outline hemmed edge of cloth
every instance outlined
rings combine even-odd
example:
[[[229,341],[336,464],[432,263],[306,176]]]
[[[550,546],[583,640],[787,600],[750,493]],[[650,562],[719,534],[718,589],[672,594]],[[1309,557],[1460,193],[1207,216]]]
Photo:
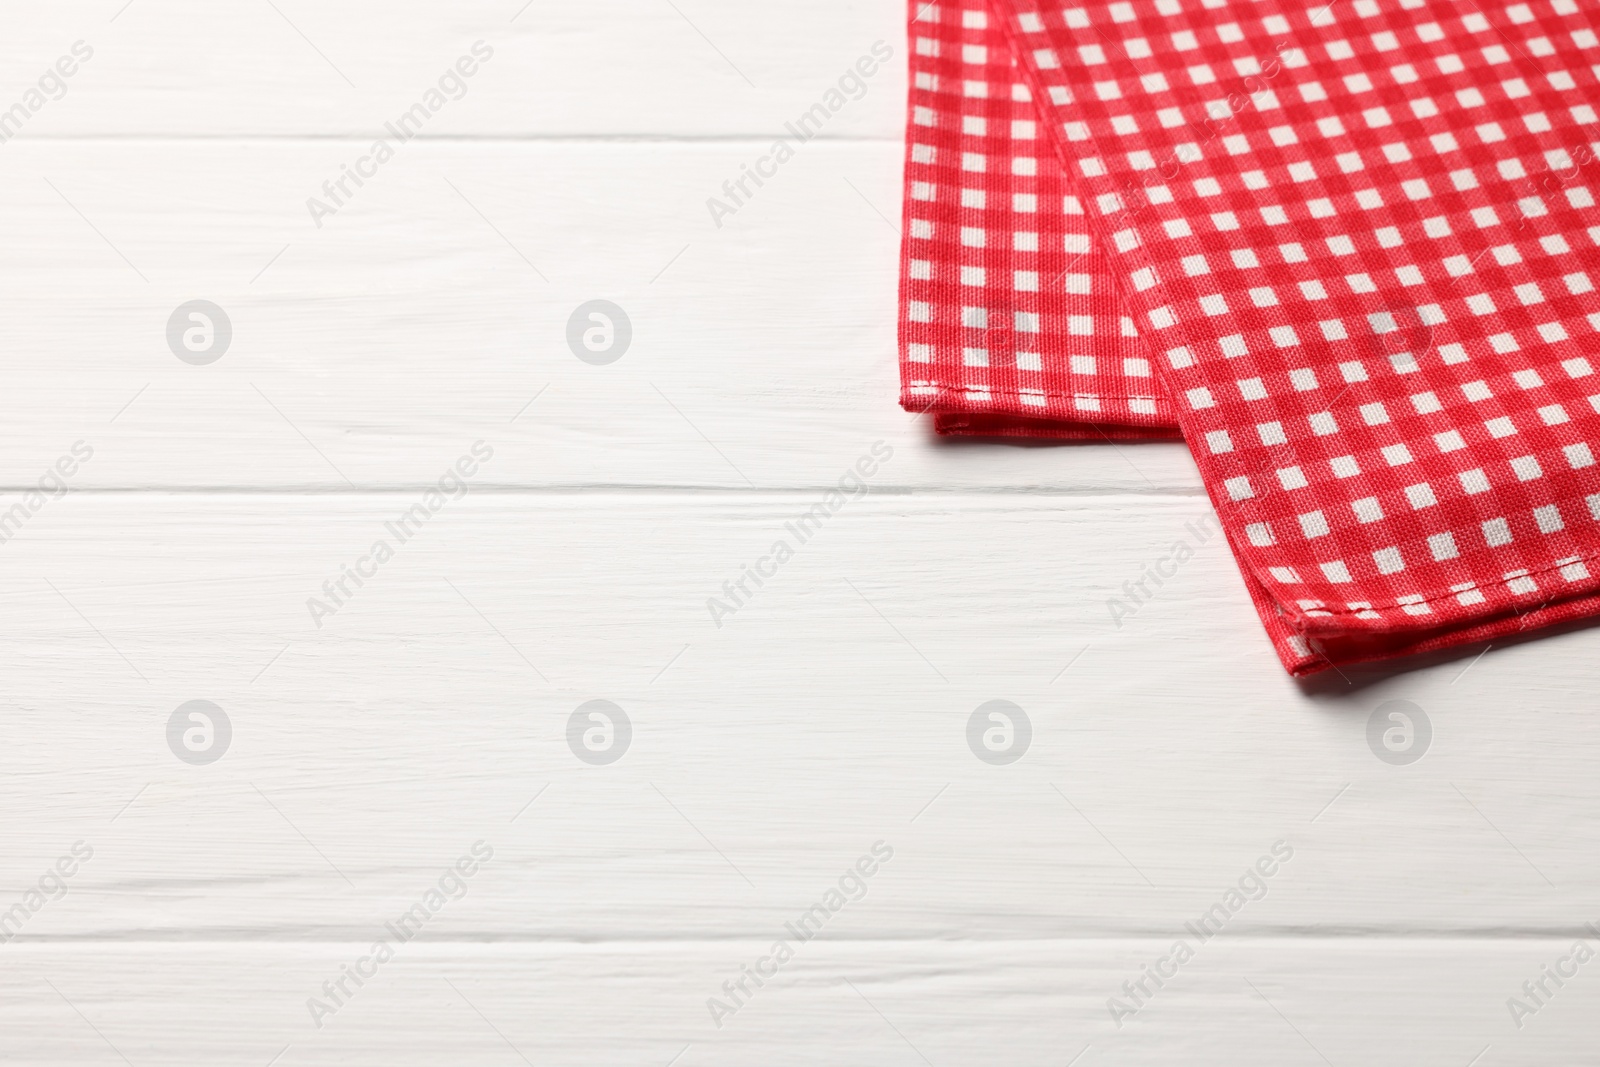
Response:
[[[966,412],[935,413],[934,425],[937,433],[944,436],[1024,438],[1095,442],[1111,441],[1183,441],[1178,427],[1132,426],[1111,423],[1067,422],[1045,419],[1032,419],[1001,414],[981,414]]]
[[[1526,612],[1511,611],[1475,622],[1435,624],[1412,630],[1385,630],[1302,632],[1281,610],[1281,606],[1249,569],[1241,567],[1241,575],[1262,623],[1283,666],[1293,677],[1302,678],[1340,667],[1380,661],[1385,662],[1513,636],[1530,636],[1539,630],[1567,623],[1600,623],[1600,594],[1579,592],[1559,599],[1547,599]]]
[[[1043,411],[1029,400],[1078,401],[1074,394],[1026,394],[1004,391],[986,392],[988,410],[979,410],[968,389],[925,382],[908,382],[901,385],[900,406],[914,415],[932,413],[937,419],[969,418],[973,425],[1002,427],[1007,423],[1034,428],[1030,431],[1037,436],[1063,437],[1062,428],[1082,427],[1148,431],[1129,435],[1166,440],[1181,440],[1182,434],[1167,397],[1093,397],[1097,407],[1075,408],[1071,413]],[[940,433],[983,433],[988,435],[1019,436],[1025,431],[1000,429],[966,430],[954,428]],[[1150,412],[1132,410],[1130,400],[1153,407]],[[1091,439],[1102,436],[1091,429],[1084,437]]]

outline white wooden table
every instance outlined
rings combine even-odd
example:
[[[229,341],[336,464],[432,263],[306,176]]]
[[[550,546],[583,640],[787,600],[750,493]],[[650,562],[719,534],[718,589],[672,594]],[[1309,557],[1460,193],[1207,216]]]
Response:
[[[1133,617],[1114,624],[1105,604],[1209,509],[1188,455],[1179,445],[1055,447],[943,442],[895,406],[895,300],[904,77],[901,3],[700,0],[343,0],[58,0],[5,7],[0,110],[21,103],[0,153],[6,358],[0,438],[5,731],[0,753],[0,1061],[21,1064],[490,1064],[1541,1065],[1594,1063],[1600,963],[1565,963],[1577,938],[1600,950],[1595,631],[1295,685],[1273,659],[1225,546],[1213,539]],[[880,40],[895,57],[719,227],[706,205]],[[759,585],[743,575],[876,446],[869,493],[849,499]],[[613,363],[580,360],[566,342],[573,311],[602,298],[625,310],[632,342]],[[1432,731],[1420,761],[1387,763],[1368,742],[1370,716],[1396,699],[1423,709]],[[1013,763],[981,760],[967,739],[974,710],[1000,699],[1024,710],[1032,737]],[[387,130],[481,42],[492,51],[405,143]],[[168,317],[193,300],[212,301],[232,326],[225,352],[197,319],[187,362],[168,344]],[[332,205],[323,189],[349,165],[370,173]],[[80,40],[93,52],[66,78],[44,76]],[[715,620],[706,602],[743,577],[746,594]],[[607,720],[571,717],[596,699],[622,710]],[[1214,938],[1190,929],[1220,902]]]

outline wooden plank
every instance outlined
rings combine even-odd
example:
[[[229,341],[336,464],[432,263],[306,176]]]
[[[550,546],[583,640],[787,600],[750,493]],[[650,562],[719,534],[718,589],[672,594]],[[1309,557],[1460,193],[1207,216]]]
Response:
[[[795,956],[716,1028],[706,1003],[745,968],[772,957],[768,939],[488,945],[418,941],[397,945],[391,961],[361,966],[373,974],[316,1027],[307,1002],[372,951],[372,938],[342,943],[12,944],[0,980],[0,1049],[17,1064],[151,1063],[323,1065],[356,1062],[592,1065],[669,1064],[687,1067],[746,1064],[865,1063],[899,1065],[993,1063],[1106,1067],[1404,1062],[1421,1066],[1586,1063],[1592,1041],[1593,960],[1582,968],[1516,1028],[1506,1001],[1571,949],[1568,940],[1238,938],[1206,944],[1119,1029],[1111,1021],[1107,1002],[1172,947],[1164,940],[902,942],[819,939],[796,946]]]
[[[73,484],[82,487],[378,488],[424,484],[475,439],[493,441],[498,456],[484,478],[500,486],[800,487],[828,484],[876,439],[898,448],[882,483],[900,488],[1200,491],[1192,462],[1180,445],[1036,448],[997,443],[942,443],[896,404],[896,229],[876,212],[893,212],[899,183],[898,147],[842,143],[810,145],[735,216],[713,227],[703,202],[750,154],[746,144],[658,145],[445,143],[411,144],[319,229],[304,204],[361,147],[353,142],[14,142],[0,184],[14,218],[0,269],[14,359],[0,424],[2,484],[27,485],[79,438],[96,450]],[[596,366],[579,359],[567,343],[568,322],[580,305],[600,297],[620,305],[632,323],[632,343],[617,362]],[[220,305],[233,330],[225,353],[200,367],[175,357],[166,330],[176,308],[198,298]]]
[[[1105,603],[1201,515],[1194,500],[869,495],[848,501],[801,545],[793,529],[819,494],[480,493],[447,503],[402,543],[392,526],[418,498],[411,494],[78,494],[50,503],[4,546],[5,809],[28,814],[9,831],[6,873],[19,886],[79,837],[99,850],[66,903],[41,915],[30,933],[82,936],[352,936],[481,837],[502,857],[446,928],[470,939],[760,936],[794,915],[880,838],[897,850],[884,883],[848,920],[862,937],[930,939],[1167,935],[1211,910],[1281,838],[1295,850],[1262,897],[1229,915],[1229,933],[1570,934],[1590,919],[1598,869],[1587,822],[1597,798],[1594,727],[1585,709],[1597,634],[1574,633],[1345,686],[1304,690],[1282,674],[1254,620],[1231,557],[1213,539],[1133,617],[1114,624]],[[1414,701],[1433,721],[1431,748],[1419,763],[1393,767],[1368,748],[1368,716],[1392,698]],[[227,757],[204,768],[181,763],[169,748],[168,721],[182,703],[214,700],[234,724]],[[594,699],[615,701],[633,724],[627,757],[603,768],[582,763],[568,745],[569,718]],[[1015,701],[1032,721],[1032,744],[1020,762],[994,767],[968,749],[969,718],[991,700]],[[732,613],[715,625],[707,603],[782,540],[795,552]],[[358,563],[374,575],[336,601],[321,587]],[[361,559],[381,539],[395,554],[381,565]],[[336,610],[313,621],[311,597]]]
[[[65,0],[47,5],[20,6],[9,17],[0,62],[9,73],[7,108],[81,39],[93,55],[61,83],[47,79],[42,104],[22,125],[19,139],[42,137],[382,136],[385,125],[421,101],[478,41],[492,54],[459,83],[447,77],[423,136],[516,137],[678,137],[773,136],[823,98],[877,44],[893,53],[887,63],[868,62],[869,78],[845,80],[846,99],[821,127],[823,136],[898,140],[904,125],[904,11],[895,5],[806,0],[756,8],[724,0],[674,0],[674,4],[595,0],[576,7],[511,0],[468,0],[442,5],[419,0],[360,0],[333,5],[287,0],[225,8],[148,0]]]

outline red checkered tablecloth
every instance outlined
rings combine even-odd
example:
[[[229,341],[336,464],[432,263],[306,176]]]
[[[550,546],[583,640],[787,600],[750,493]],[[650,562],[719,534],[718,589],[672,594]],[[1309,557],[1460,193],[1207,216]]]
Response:
[[[1285,666],[1294,674],[1513,634],[1595,614],[1600,513],[1600,381],[1590,356],[1600,328],[1600,217],[1592,190],[1600,170],[1600,17],[1568,0],[1486,6],[1437,0],[1346,0],[1298,8],[1271,0],[1151,0],[1042,5],[1021,0],[912,4],[901,313],[902,404],[934,415],[939,432],[1119,439],[1182,436],[1190,446],[1261,617]]]

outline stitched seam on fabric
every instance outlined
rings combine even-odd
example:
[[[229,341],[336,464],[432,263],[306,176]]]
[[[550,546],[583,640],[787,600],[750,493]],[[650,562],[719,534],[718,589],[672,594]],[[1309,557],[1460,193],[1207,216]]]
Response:
[[[1546,576],[1567,566],[1600,562],[1600,552],[1571,555],[1543,564],[1521,568],[1529,578]],[[1591,574],[1590,578],[1563,582],[1572,592],[1548,597],[1536,603],[1536,608],[1600,593],[1600,579]],[[1346,632],[1353,636],[1434,628],[1442,624],[1437,620],[1430,624],[1424,616],[1417,616],[1417,625],[1409,625],[1400,620],[1385,618],[1383,626],[1361,627]],[[1279,601],[1268,582],[1262,581],[1269,596],[1280,603],[1286,613],[1296,620],[1314,618],[1303,613],[1295,604]],[[1416,594],[1422,598],[1418,603],[1431,604],[1455,598],[1459,592],[1447,588],[1441,592]],[[1317,609],[1319,613],[1336,617],[1355,616],[1359,609],[1325,607]],[[1484,623],[1503,616],[1521,614],[1514,609],[1514,601],[1507,599],[1507,610],[1475,620],[1473,624]],[[1535,594],[1525,594],[1530,600]],[[1485,591],[1480,584],[1477,591]],[[1501,578],[1502,583],[1509,579]],[[1262,580],[1258,573],[1257,580]]]
[[[929,388],[945,393],[969,394],[973,391],[985,392],[991,396],[1019,399],[1023,397],[1068,400],[1083,397],[1092,397],[1102,402],[1115,402],[1135,400],[1148,401],[1160,405],[1170,405],[1170,397],[1148,394],[1120,394],[1110,395],[1085,391],[1080,393],[1060,393],[1042,390],[1024,392],[986,387],[982,388],[933,382],[928,382],[924,385],[915,387],[907,386],[902,388],[903,395],[910,397],[926,396],[926,392],[918,393],[917,389],[925,390]],[[1153,413],[1134,413],[1152,417]],[[973,414],[984,414],[982,410],[975,410]]]

